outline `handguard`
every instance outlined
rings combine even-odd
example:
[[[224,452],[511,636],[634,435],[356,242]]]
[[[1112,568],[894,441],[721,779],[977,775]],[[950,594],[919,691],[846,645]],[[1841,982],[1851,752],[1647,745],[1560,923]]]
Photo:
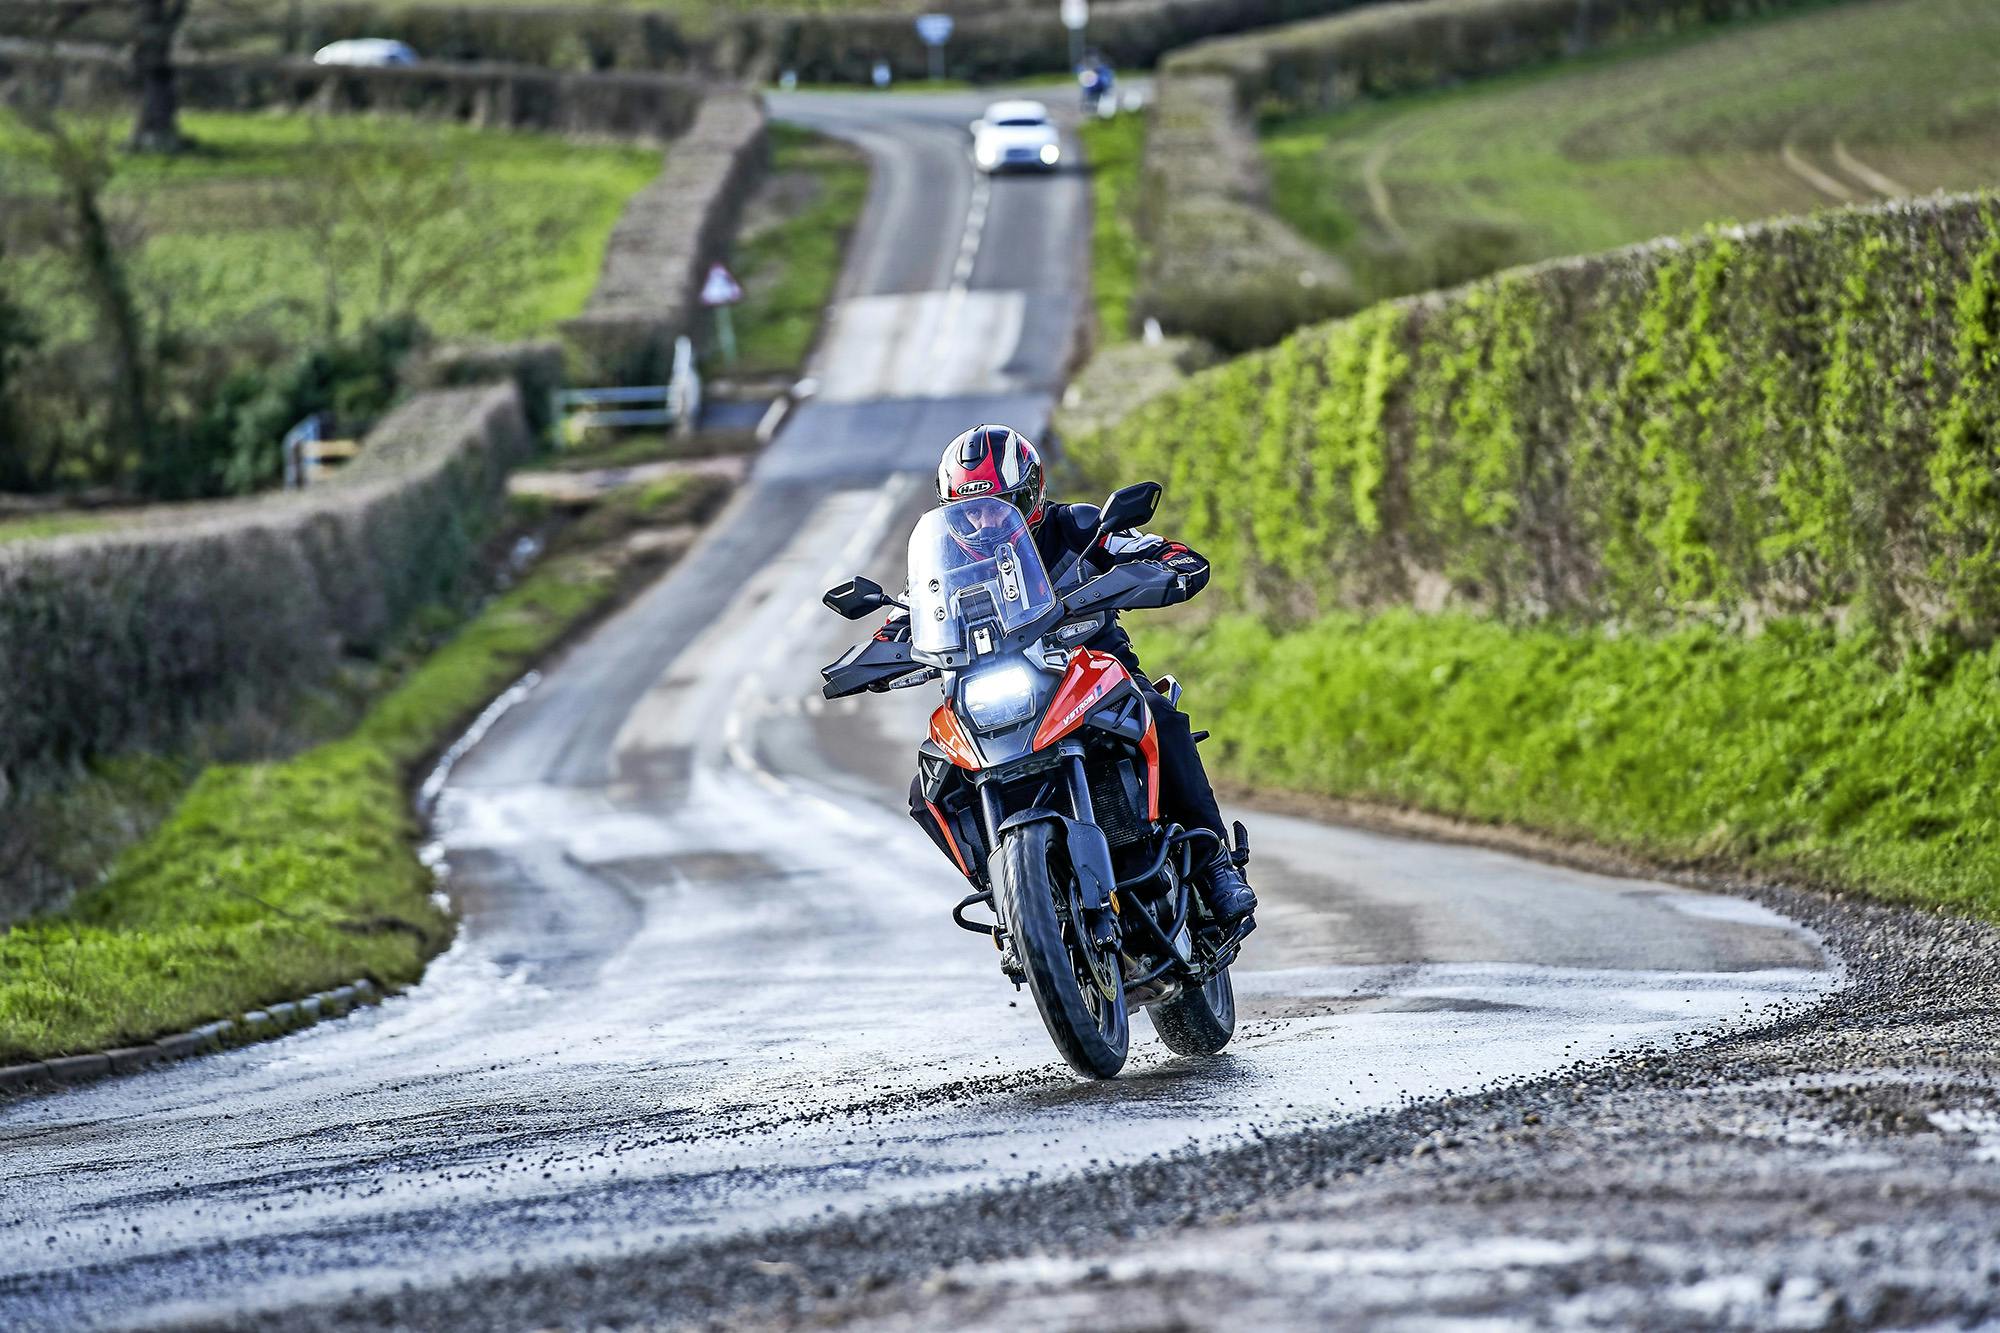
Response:
[[[1180,575],[1162,565],[1147,560],[1117,565],[1088,581],[1064,600],[1064,615],[1072,618],[1099,611],[1156,608],[1171,605],[1186,598],[1180,587]]]
[[[828,699],[837,699],[872,690],[887,689],[897,679],[921,667],[912,659],[910,643],[906,640],[874,638],[856,645],[835,662],[822,668],[823,696]]]

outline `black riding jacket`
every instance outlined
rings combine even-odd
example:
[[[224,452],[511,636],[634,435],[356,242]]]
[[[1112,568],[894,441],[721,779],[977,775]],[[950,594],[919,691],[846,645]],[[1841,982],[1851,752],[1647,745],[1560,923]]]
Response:
[[[1100,514],[1099,506],[1084,504],[1049,504],[1034,532],[1038,552],[1052,574],[1074,554],[1089,547],[1083,557],[1093,574],[1104,572],[1114,566],[1142,560],[1161,564],[1177,576],[1175,603],[1187,600],[1203,589],[1211,576],[1208,560],[1184,544],[1139,531],[1114,532],[1092,545]],[[1137,677],[1145,679],[1129,638],[1114,612],[1109,616],[1105,627],[1082,646],[1114,655]]]
[[[1185,601],[1201,591],[1210,578],[1210,562],[1184,544],[1137,531],[1112,532],[1093,545],[1091,540],[1099,522],[1100,510],[1096,505],[1049,503],[1033,533],[1038,552],[1052,577],[1080,551],[1093,574],[1104,572],[1114,566],[1143,560],[1158,563],[1177,575],[1175,603]],[[1142,682],[1145,678],[1129,638],[1115,612],[1108,616],[1106,626],[1081,646],[1114,655]],[[876,637],[887,639],[907,636],[907,614],[899,611],[892,614]]]

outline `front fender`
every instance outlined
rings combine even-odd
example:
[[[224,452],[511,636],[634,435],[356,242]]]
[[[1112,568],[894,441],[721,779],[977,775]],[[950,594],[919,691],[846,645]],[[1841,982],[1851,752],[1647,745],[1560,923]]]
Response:
[[[1088,911],[1096,912],[1108,909],[1116,882],[1108,840],[1100,828],[1077,821],[1053,809],[1034,807],[1010,815],[1001,824],[999,834],[1033,823],[1046,822],[1055,824],[1078,881],[1082,906]]]

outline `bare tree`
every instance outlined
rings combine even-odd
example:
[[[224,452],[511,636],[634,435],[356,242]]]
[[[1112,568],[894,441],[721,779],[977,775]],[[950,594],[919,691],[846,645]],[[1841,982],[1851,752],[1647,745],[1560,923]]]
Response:
[[[23,226],[39,224],[40,242],[62,256],[93,316],[95,340],[104,351],[111,376],[109,408],[118,440],[144,458],[151,450],[157,430],[152,400],[151,348],[146,323],[133,290],[128,261],[133,246],[119,233],[106,209],[106,193],[116,170],[117,155],[110,141],[89,118],[71,119],[58,110],[60,80],[52,73],[40,81],[25,80],[15,88],[9,102],[19,122],[36,136],[39,156],[54,184],[54,204],[45,210],[24,211]]]
[[[110,358],[114,390],[113,414],[121,436],[143,459],[152,449],[155,424],[151,396],[151,363],[145,323],[132,290],[125,246],[120,243],[103,202],[115,169],[115,157],[107,143],[72,128],[53,115],[29,121],[44,138],[61,197],[61,247],[73,264]]]

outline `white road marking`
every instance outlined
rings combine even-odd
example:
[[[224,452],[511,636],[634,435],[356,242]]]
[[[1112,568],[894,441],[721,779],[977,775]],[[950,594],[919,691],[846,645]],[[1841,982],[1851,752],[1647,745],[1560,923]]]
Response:
[[[982,241],[991,199],[991,177],[980,173],[975,178],[965,226],[953,272],[951,289],[961,293],[968,285]]]

